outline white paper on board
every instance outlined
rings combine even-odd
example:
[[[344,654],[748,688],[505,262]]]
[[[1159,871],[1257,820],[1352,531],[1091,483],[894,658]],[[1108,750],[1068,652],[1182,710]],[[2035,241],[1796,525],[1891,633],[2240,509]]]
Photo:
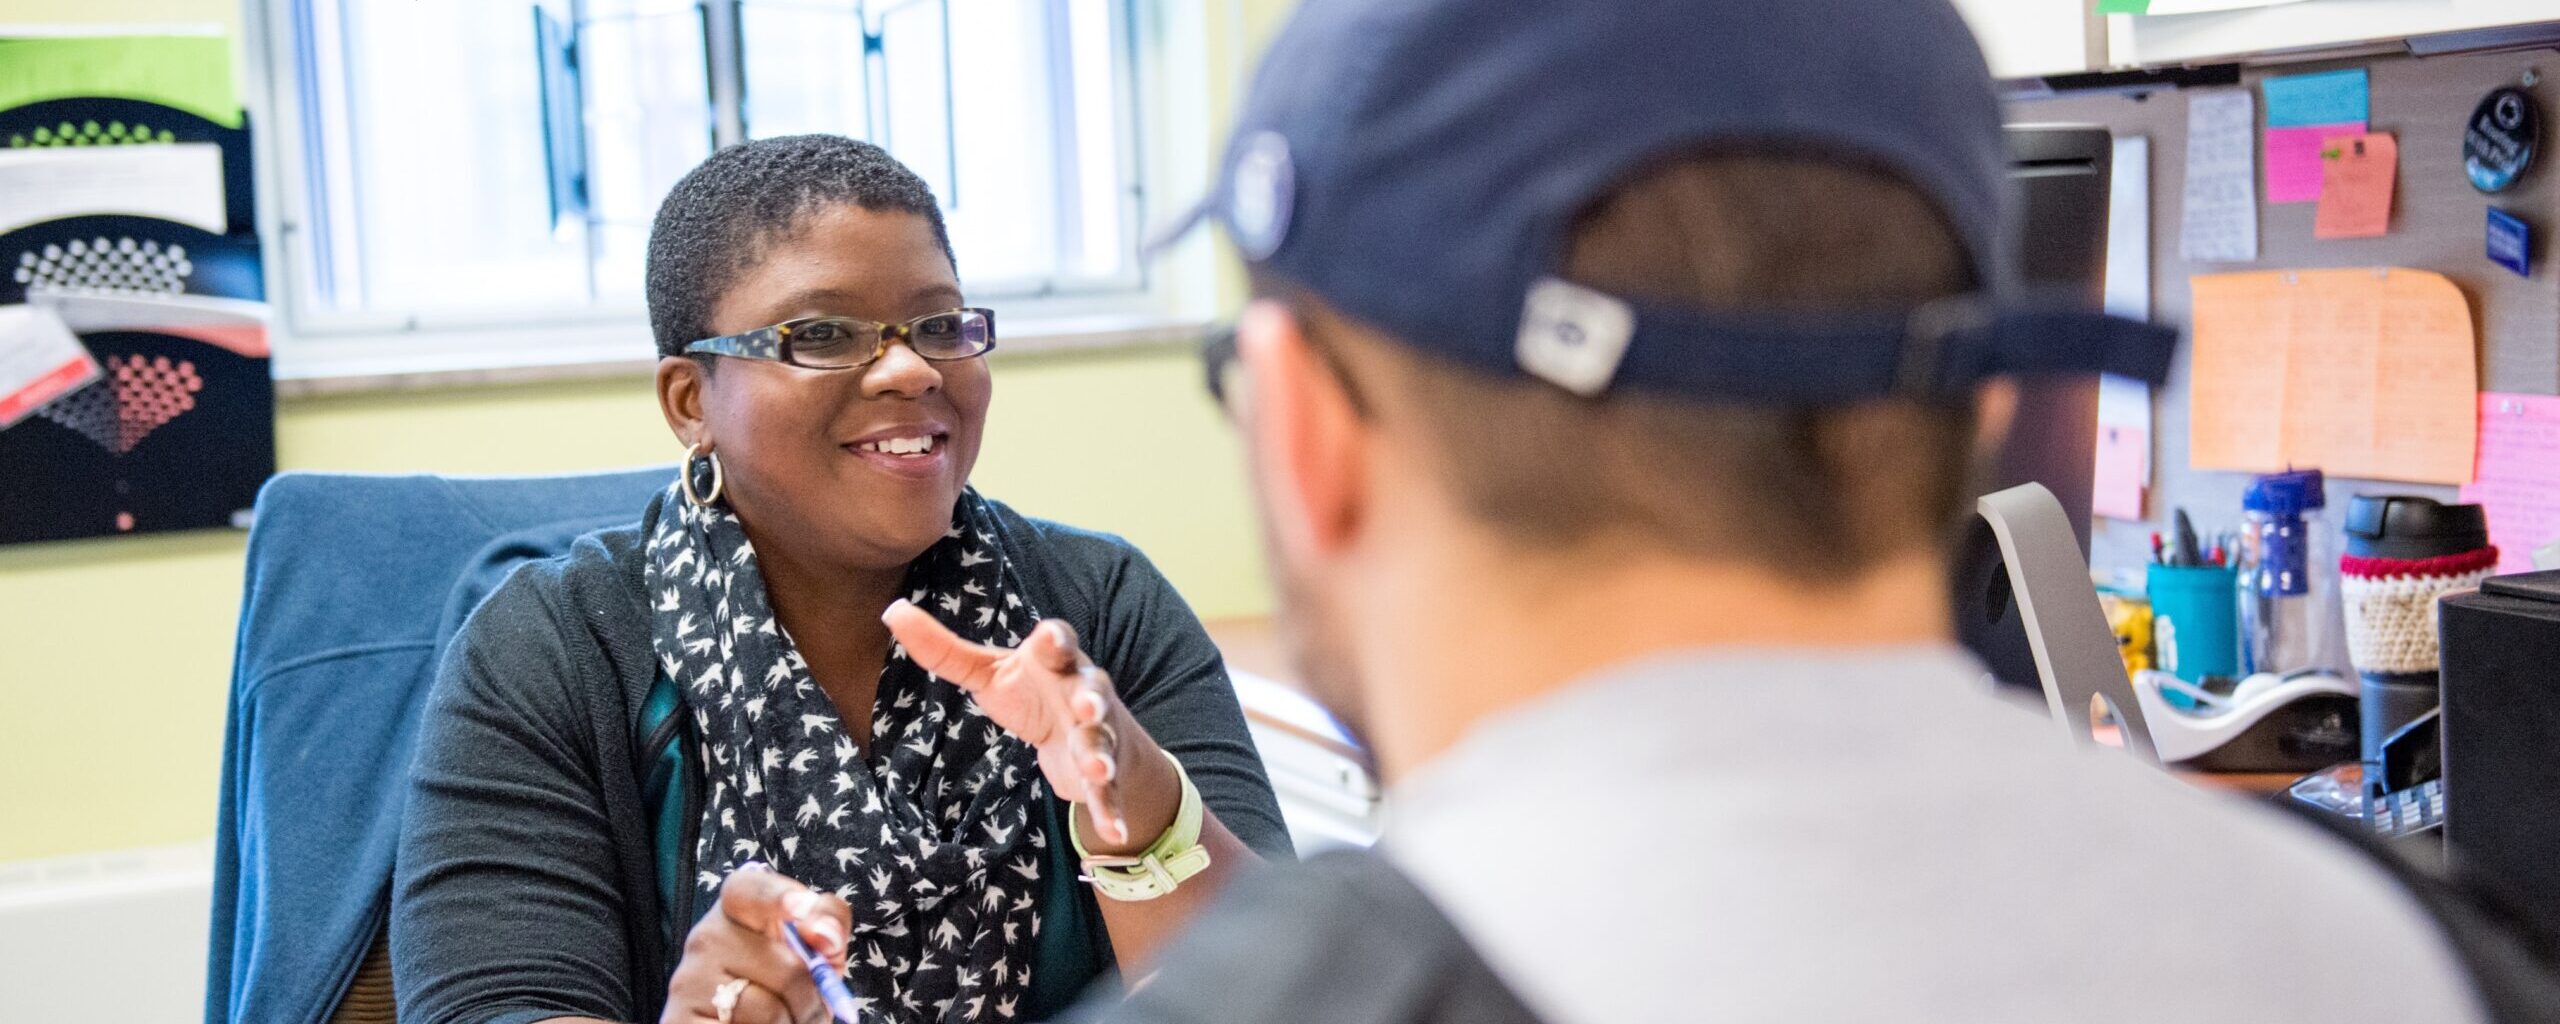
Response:
[[[2151,238],[2149,164],[2150,150],[2147,137],[2131,136],[2114,139],[2111,169],[2109,227],[2106,250],[2104,308],[2108,313],[2136,320],[2148,320],[2151,306]]]
[[[2252,92],[2243,87],[2188,93],[2188,129],[2180,249],[2187,262],[2251,262],[2258,256],[2255,178],[2255,106]]]
[[[155,218],[185,224],[217,235],[225,232],[227,219],[220,147],[211,143],[167,144],[0,149],[0,235],[32,224],[71,217],[107,214]]]

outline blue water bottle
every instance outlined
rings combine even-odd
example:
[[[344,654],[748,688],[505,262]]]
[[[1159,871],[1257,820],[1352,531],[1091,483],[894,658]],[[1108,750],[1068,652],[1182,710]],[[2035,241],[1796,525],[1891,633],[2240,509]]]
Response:
[[[2329,656],[2338,616],[2333,587],[2320,573],[2336,561],[2318,514],[2325,504],[2322,472],[2312,469],[2257,476],[2243,494],[2244,524],[2239,564],[2240,605],[2243,622],[2243,661],[2248,671],[2281,674],[2303,669],[2340,669]]]

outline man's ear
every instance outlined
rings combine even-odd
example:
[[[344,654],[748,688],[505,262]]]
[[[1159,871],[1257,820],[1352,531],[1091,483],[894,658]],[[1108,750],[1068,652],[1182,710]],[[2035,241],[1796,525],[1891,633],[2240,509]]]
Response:
[[[706,368],[694,359],[681,356],[662,357],[655,371],[655,386],[662,414],[678,442],[689,448],[708,438],[703,396]]]
[[[2012,378],[2000,377],[1987,381],[1978,388],[1974,396],[1975,430],[1974,446],[1977,457],[1988,457],[1996,453],[2007,440],[2013,426],[2021,399],[2017,383]]]
[[[1243,423],[1266,513],[1275,538],[1288,548],[1311,557],[1337,553],[1354,541],[1371,497],[1366,492],[1367,429],[1341,380],[1314,349],[1297,315],[1278,302],[1261,299],[1246,307],[1237,324],[1238,357],[1245,369]]]

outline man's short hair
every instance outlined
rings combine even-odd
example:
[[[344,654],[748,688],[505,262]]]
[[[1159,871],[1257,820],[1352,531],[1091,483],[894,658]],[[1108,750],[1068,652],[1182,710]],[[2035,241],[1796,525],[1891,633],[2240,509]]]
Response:
[[[1969,499],[1975,421],[1969,403],[1882,400],[1829,408],[1700,403],[1625,391],[1589,400],[1531,379],[1501,379],[1386,341],[1316,301],[1294,300],[1312,342],[1342,371],[1370,416],[1409,413],[1464,508],[1496,531],[1524,544],[1553,547],[1603,541],[1755,565],[1812,585],[1843,583],[1894,556],[1941,549]],[[1663,162],[1636,175],[1585,209],[1569,234],[1562,276],[1607,292],[1663,303],[1736,310],[1904,310],[1975,286],[1964,248],[1935,205],[1900,179],[1879,169],[1814,156],[1701,154]],[[1287,285],[1263,280],[1264,289],[1292,299]]]
[[[812,134],[758,139],[719,150],[679,180],[664,199],[653,222],[646,255],[646,295],[655,342],[662,357],[680,354],[684,345],[713,335],[708,321],[718,298],[777,244],[794,236],[804,216],[828,205],[851,205],[874,211],[909,212],[927,218],[947,260],[953,258],[942,213],[924,180],[876,145],[836,135]]]

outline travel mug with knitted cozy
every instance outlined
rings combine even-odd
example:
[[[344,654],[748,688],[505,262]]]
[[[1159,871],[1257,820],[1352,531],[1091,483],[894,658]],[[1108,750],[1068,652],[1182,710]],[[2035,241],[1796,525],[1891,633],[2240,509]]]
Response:
[[[2499,555],[2488,542],[2484,512],[2479,505],[2448,505],[2420,496],[2357,496],[2346,515],[2346,553],[2341,559],[2341,592],[2350,658],[2361,679],[2361,750],[2368,767],[2378,758],[2383,739],[2438,704],[2437,598],[2449,593],[2475,587],[2493,571]]]

